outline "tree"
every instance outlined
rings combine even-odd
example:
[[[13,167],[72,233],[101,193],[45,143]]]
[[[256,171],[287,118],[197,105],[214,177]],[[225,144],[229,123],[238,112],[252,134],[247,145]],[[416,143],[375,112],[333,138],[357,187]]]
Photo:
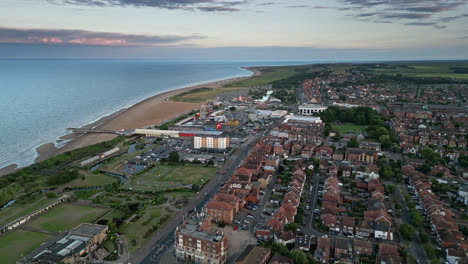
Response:
[[[428,244],[424,244],[423,247],[424,250],[428,259],[433,259],[435,255],[435,253],[436,253],[434,248],[431,244],[427,243]]]
[[[294,264],[307,264],[308,262],[308,260],[306,254],[300,250],[296,249],[296,250],[291,251],[290,255],[294,262]]]
[[[468,166],[468,156],[466,155],[460,155],[458,159],[458,161],[460,165],[461,166],[465,168],[467,168]]]
[[[411,240],[412,237],[414,233],[415,229],[410,225],[406,223],[404,223],[400,225],[399,231],[403,238],[408,239],[406,240]]]
[[[291,223],[287,225],[284,228],[285,231],[291,231],[296,232],[296,231],[299,227],[300,226],[296,223]]]
[[[390,194],[390,193],[394,193],[396,189],[397,188],[393,185],[390,184],[385,186],[386,192]]]
[[[169,158],[169,162],[174,163],[178,163],[179,161],[179,156],[178,152],[174,151],[172,151],[171,153],[170,151]]]
[[[379,137],[379,141],[382,145],[382,146],[384,149],[388,148],[392,146],[392,142],[389,135],[383,135]]]
[[[351,138],[348,142],[347,147],[350,148],[358,148],[359,146],[359,144],[357,140],[355,139],[357,138]]]

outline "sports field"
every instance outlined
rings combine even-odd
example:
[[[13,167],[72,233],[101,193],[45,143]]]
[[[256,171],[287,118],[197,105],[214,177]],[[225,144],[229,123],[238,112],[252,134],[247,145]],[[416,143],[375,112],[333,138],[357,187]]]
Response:
[[[2,237],[0,237],[0,259],[2,264],[13,264],[23,255],[27,254],[31,252],[38,247],[44,242],[52,238],[53,236],[41,233],[22,230],[18,229],[8,233]]]
[[[46,213],[42,215],[37,219],[27,224],[28,227],[54,232],[59,232],[63,231],[68,230],[77,226],[82,223],[91,221],[106,211],[105,209],[73,205],[69,204],[65,204],[57,207]]]
[[[339,131],[338,132],[342,135],[350,132],[354,133],[361,132],[365,132],[366,126],[362,125],[346,124],[341,124],[339,125],[332,125],[333,130]]]
[[[126,188],[131,188],[135,190],[153,191],[162,190],[168,188],[182,188],[188,185],[193,184],[203,185],[205,183],[209,180],[216,170],[216,168],[199,166],[180,166],[160,165],[142,174],[132,177],[131,182],[126,184]]]

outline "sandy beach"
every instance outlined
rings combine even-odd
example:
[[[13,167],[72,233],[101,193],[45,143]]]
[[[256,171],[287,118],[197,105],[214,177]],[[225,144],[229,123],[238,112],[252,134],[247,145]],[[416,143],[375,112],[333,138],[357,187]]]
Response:
[[[200,107],[202,103],[190,103],[184,102],[166,101],[166,99],[181,93],[202,87],[219,88],[226,84],[260,75],[262,73],[252,68],[243,68],[253,72],[252,76],[244,77],[240,77],[228,79],[187,87],[159,94],[144,100],[126,109],[121,110],[109,116],[102,118],[96,122],[85,126],[86,127],[95,127],[101,129],[117,130],[122,129],[127,130],[152,126],[160,124],[192,110]],[[60,138],[60,141],[66,140],[68,141],[62,148],[56,148],[53,143],[44,144],[37,148],[38,156],[35,161],[38,162],[62,153],[112,139],[116,135],[106,134],[86,134],[82,135],[65,135]],[[8,171],[11,172],[15,167],[8,166]]]

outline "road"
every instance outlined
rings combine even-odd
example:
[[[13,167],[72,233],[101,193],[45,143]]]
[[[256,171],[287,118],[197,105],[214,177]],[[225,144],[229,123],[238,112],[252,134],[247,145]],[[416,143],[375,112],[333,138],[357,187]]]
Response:
[[[257,142],[261,135],[251,136],[251,137],[235,151],[231,158],[227,160],[222,169],[218,170],[208,183],[193,198],[188,204],[177,213],[165,224],[134,254],[130,258],[119,260],[119,263],[131,264],[136,263],[159,263],[159,259],[170,247],[172,250],[174,243],[174,236],[175,228],[189,215],[190,211],[195,210],[200,211],[203,207],[212,197],[218,190],[222,183],[226,181],[229,177],[241,163],[251,149],[253,145]]]
[[[420,240],[417,232],[415,232],[408,248],[408,251],[409,249],[411,255],[413,255],[417,261],[418,259],[420,264],[427,264],[428,262]],[[400,189],[400,185],[398,183],[396,190],[396,197],[399,203],[403,205],[402,212],[402,218],[404,222],[410,224],[411,226],[411,219],[406,202],[402,194]]]

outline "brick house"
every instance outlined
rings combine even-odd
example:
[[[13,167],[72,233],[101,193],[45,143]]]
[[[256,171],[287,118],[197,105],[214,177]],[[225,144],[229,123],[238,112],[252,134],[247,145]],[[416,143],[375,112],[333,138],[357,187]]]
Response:
[[[372,253],[372,243],[368,241],[355,239],[354,242],[354,250],[355,254],[360,255],[371,255]]]

